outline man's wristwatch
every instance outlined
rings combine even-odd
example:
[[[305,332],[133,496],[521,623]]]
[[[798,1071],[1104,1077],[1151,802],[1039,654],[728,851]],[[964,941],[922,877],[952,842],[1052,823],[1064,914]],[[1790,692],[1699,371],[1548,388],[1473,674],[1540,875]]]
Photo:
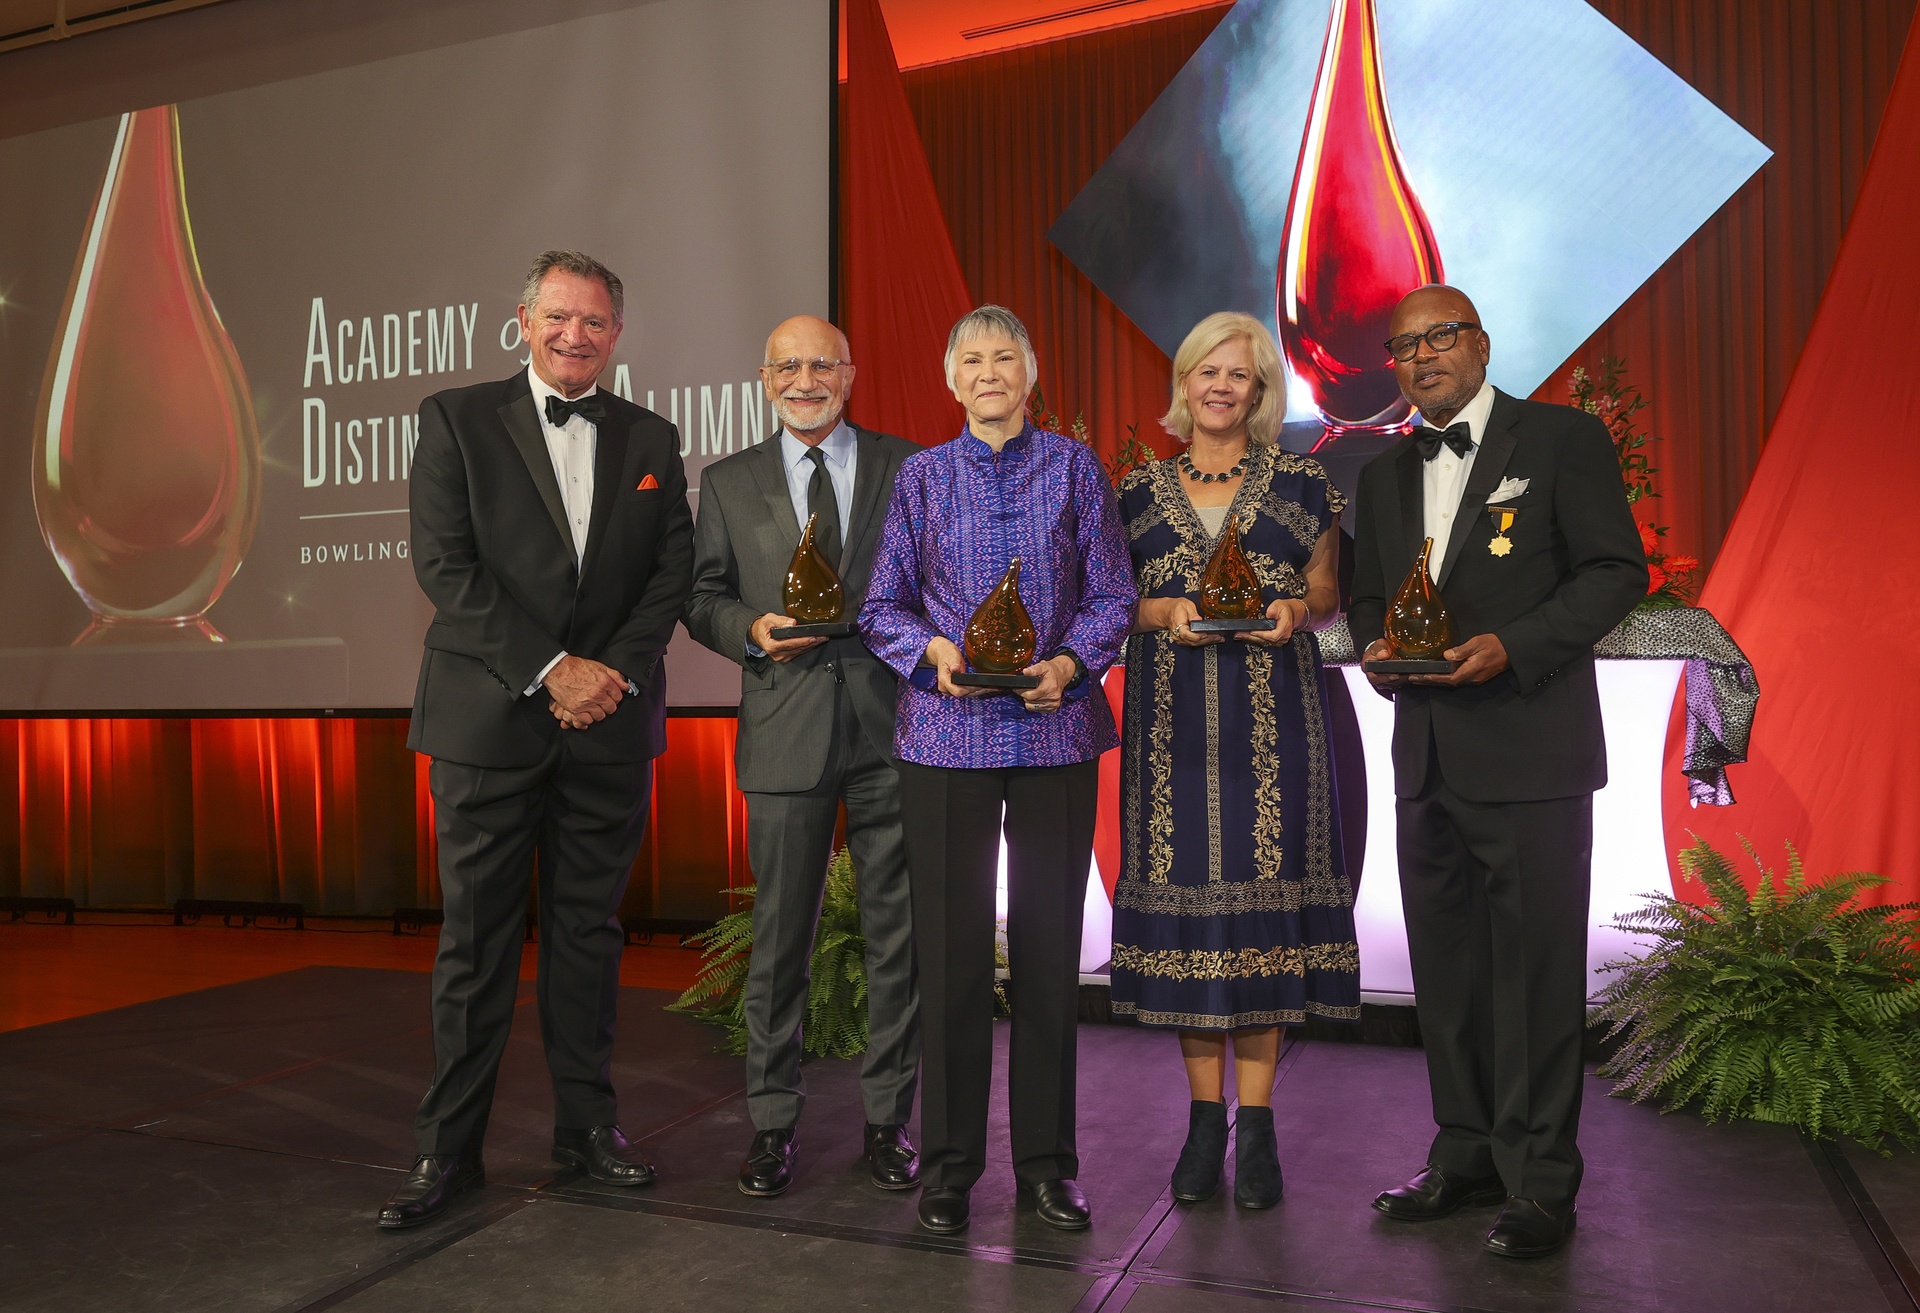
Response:
[[[1052,659],[1062,656],[1066,656],[1072,660],[1075,670],[1073,677],[1064,686],[1064,690],[1070,690],[1079,686],[1087,678],[1088,672],[1086,665],[1079,655],[1069,648],[1061,648],[1053,654]]]

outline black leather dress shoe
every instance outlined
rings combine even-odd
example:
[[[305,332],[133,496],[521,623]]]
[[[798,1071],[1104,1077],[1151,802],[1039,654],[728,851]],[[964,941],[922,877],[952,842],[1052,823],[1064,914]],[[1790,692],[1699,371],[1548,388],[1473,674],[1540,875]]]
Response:
[[[752,1197],[771,1198],[783,1194],[791,1184],[793,1163],[796,1151],[794,1131],[790,1128],[760,1131],[756,1136],[739,1172],[739,1190]]]
[[[1501,1202],[1506,1197],[1503,1184],[1498,1177],[1472,1178],[1449,1174],[1436,1166],[1428,1166],[1406,1185],[1383,1192],[1374,1200],[1373,1207],[1390,1218],[1406,1221],[1428,1221],[1446,1217],[1463,1207],[1486,1206]]]
[[[921,1226],[929,1231],[940,1234],[954,1234],[966,1229],[970,1219],[970,1204],[968,1191],[943,1188],[929,1188],[922,1191],[918,1206],[918,1219]]]
[[[586,1130],[556,1128],[552,1156],[556,1162],[584,1170],[589,1178],[599,1183],[623,1187],[640,1187],[652,1185],[656,1178],[655,1168],[637,1146],[628,1141],[618,1126],[609,1125]]]
[[[865,1152],[872,1182],[882,1189],[899,1191],[913,1188],[919,1184],[919,1156],[903,1125],[867,1123],[866,1127]]]
[[[1084,1230],[1090,1225],[1091,1215],[1087,1200],[1075,1181],[1070,1179],[1060,1179],[1041,1182],[1031,1186],[1020,1184],[1019,1193],[1024,1197],[1031,1197],[1040,1220],[1051,1226],[1064,1230]]]
[[[1513,1198],[1508,1200],[1486,1240],[1485,1248],[1490,1252],[1506,1258],[1525,1259],[1543,1257],[1559,1250],[1567,1241],[1575,1224],[1576,1208],[1572,1201],[1551,1209],[1535,1200]]]
[[[445,1213],[458,1194],[483,1186],[485,1178],[484,1166],[478,1155],[454,1154],[441,1156],[421,1156],[415,1162],[411,1171],[378,1214],[378,1226],[389,1229],[402,1229],[422,1225]]]

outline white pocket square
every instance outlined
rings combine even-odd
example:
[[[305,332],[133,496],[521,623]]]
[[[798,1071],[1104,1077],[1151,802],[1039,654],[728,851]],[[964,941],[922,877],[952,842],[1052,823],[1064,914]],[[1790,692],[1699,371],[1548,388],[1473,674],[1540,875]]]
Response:
[[[1488,499],[1490,503],[1502,503],[1518,497],[1527,490],[1529,479],[1508,477],[1504,479],[1492,493]]]

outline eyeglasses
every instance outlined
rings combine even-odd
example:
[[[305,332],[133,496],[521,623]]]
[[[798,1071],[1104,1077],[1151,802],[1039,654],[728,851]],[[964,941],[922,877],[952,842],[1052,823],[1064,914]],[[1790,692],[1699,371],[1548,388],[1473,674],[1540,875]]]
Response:
[[[824,357],[807,360],[789,358],[768,361],[762,366],[782,381],[792,381],[798,377],[803,368],[810,369],[811,373],[817,377],[835,374],[844,365],[849,362]]]
[[[1404,363],[1413,360],[1423,340],[1435,353],[1449,351],[1455,344],[1462,329],[1479,329],[1478,323],[1459,321],[1437,324],[1424,333],[1408,333],[1389,339],[1384,345],[1395,361]]]

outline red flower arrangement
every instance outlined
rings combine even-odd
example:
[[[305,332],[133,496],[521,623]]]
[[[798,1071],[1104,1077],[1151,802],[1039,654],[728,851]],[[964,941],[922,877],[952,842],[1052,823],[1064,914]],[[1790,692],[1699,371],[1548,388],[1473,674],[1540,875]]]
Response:
[[[1637,385],[1625,382],[1626,365],[1623,359],[1602,358],[1596,379],[1582,365],[1575,368],[1569,383],[1569,403],[1601,419],[1614,443],[1629,503],[1637,507],[1644,500],[1660,496],[1651,477],[1659,471],[1650,462],[1649,446],[1657,438],[1639,429],[1634,416],[1649,404]],[[1696,557],[1664,552],[1661,541],[1668,531],[1666,526],[1636,514],[1640,536],[1649,566],[1649,592],[1640,609],[1693,606],[1700,563]]]

